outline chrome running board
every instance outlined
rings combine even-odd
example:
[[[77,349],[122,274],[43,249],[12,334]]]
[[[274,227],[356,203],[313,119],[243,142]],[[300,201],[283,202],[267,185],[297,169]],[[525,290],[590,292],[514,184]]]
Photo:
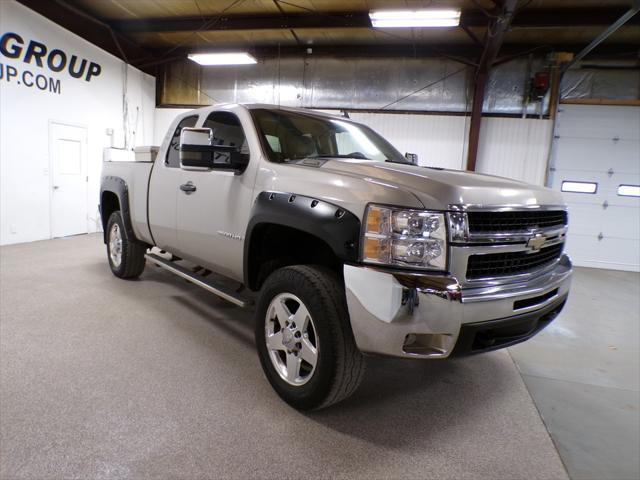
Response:
[[[252,300],[248,298],[243,298],[237,293],[225,288],[217,282],[214,282],[212,279],[206,278],[174,262],[165,259],[153,253],[146,253],[145,258],[160,267],[224,299],[240,307],[245,307],[252,304]]]

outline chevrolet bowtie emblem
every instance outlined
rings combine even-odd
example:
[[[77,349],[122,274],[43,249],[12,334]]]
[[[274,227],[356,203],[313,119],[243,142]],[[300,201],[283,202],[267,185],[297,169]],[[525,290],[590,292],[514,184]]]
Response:
[[[537,235],[533,237],[527,242],[527,247],[531,249],[533,251],[537,251],[541,249],[544,245],[545,244],[547,239],[545,236],[541,235]]]

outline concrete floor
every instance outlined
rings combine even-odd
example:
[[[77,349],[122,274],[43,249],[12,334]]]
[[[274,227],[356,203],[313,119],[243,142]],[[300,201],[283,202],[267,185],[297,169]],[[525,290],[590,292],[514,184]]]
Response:
[[[301,414],[280,401],[263,377],[252,340],[252,312],[239,309],[153,267],[148,267],[140,281],[121,281],[110,274],[99,234],[0,248],[0,479],[98,478],[293,478],[441,478],[564,479],[567,474],[513,361],[505,351],[450,361],[429,362],[370,359],[364,383],[351,399],[321,413]],[[536,359],[526,345],[512,350],[545,419],[554,425],[544,410],[554,411],[566,395],[560,388],[536,388],[535,381],[564,383],[550,361]],[[603,378],[615,377],[618,366],[610,365]],[[583,288],[578,274],[575,299]],[[600,345],[602,335],[595,331],[592,338]],[[627,341],[638,350],[637,336]],[[628,404],[637,413],[637,397]],[[553,432],[562,452],[561,434]],[[531,349],[542,348],[536,338]],[[582,410],[591,416],[586,400]],[[611,346],[622,350],[622,342]]]
[[[631,480],[640,479],[640,275],[635,273],[582,268],[577,268],[571,294],[565,310],[547,329],[533,339],[510,349],[512,355],[559,451],[571,478],[575,480],[598,480],[602,479]]]

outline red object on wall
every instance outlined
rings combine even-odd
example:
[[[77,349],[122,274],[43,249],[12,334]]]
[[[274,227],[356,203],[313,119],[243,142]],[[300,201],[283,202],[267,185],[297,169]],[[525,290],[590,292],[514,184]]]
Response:
[[[541,72],[536,72],[531,82],[531,98],[537,100],[542,99],[545,95],[549,89],[550,85],[550,73],[546,71]]]
[[[550,83],[550,76],[549,72],[539,72],[535,73],[533,80],[533,88],[538,91],[545,92],[549,89]]]

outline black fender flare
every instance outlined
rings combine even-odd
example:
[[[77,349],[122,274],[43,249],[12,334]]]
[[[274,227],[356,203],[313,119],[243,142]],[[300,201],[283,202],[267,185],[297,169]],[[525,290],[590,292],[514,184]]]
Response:
[[[102,200],[104,192],[110,192],[115,194],[118,199],[125,229],[125,233],[128,240],[132,241],[136,239],[133,229],[130,215],[130,211],[128,189],[127,183],[122,178],[114,176],[104,176],[101,181],[100,196],[100,211],[103,228],[103,236],[105,244],[107,240],[107,230],[106,226],[109,218],[104,218],[103,211]]]
[[[324,241],[333,251],[338,258],[344,261],[353,263],[358,261],[359,255],[361,223],[359,218],[351,212],[341,207],[328,202],[307,196],[290,193],[263,191],[256,198],[251,213],[245,236],[243,272],[246,284],[250,275],[250,258],[253,229],[262,224],[273,224],[293,228],[310,234]]]

